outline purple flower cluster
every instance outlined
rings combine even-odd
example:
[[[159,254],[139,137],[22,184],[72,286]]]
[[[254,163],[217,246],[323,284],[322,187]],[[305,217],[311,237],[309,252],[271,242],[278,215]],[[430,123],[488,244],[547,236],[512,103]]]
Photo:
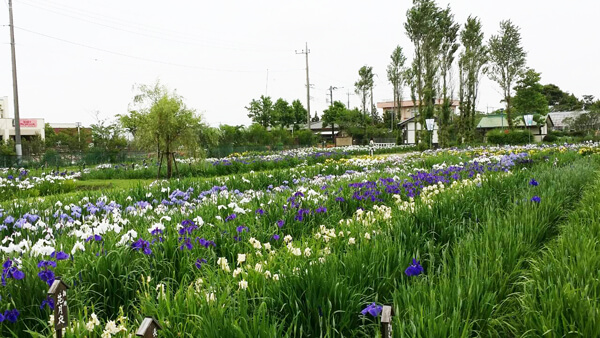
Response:
[[[57,264],[55,261],[49,260],[42,260],[37,264],[38,268],[42,269],[38,274],[38,276],[41,280],[45,282],[50,286],[52,285],[55,279],[55,275],[53,270],[50,269],[52,268],[56,268]]]
[[[412,260],[412,264],[405,270],[405,274],[408,276],[417,276],[424,272],[424,270],[422,266],[420,265],[420,261],[417,261],[414,257]]]
[[[367,315],[368,314],[374,317],[378,317],[381,312],[383,307],[384,306],[378,305],[374,302],[370,304],[365,308],[361,311],[362,316],[363,315]]]
[[[138,239],[138,240],[131,245],[132,249],[136,251],[142,251],[144,255],[148,255],[152,254],[152,250],[150,249],[150,245],[149,241],[147,241],[141,238]]]
[[[11,310],[7,310],[3,313],[5,314],[0,313],[0,322],[4,322],[6,320],[12,323],[16,323],[17,320],[20,313],[17,309],[13,309]]]
[[[15,266],[13,266],[13,261],[9,259],[7,259],[3,264],[3,269],[1,279],[2,286],[6,286],[6,279],[12,278],[16,280],[22,280],[25,276],[25,274]]]

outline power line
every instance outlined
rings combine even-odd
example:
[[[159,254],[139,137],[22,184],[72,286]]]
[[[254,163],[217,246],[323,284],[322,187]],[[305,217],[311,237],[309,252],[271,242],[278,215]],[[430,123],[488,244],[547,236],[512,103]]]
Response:
[[[196,69],[206,71],[222,72],[241,73],[252,73],[263,72],[263,70],[241,70],[223,69],[209,68],[196,66],[163,61],[154,59],[131,55],[102,48],[100,48],[72,41],[57,37],[20,27],[16,27],[14,28],[33,34],[41,36],[77,46],[99,51],[123,57],[166,65],[179,67]],[[301,69],[290,69],[286,70],[272,70],[272,72],[280,72],[297,71]]]
[[[271,49],[266,46],[257,46],[254,44],[248,45],[248,48],[240,48],[239,45],[245,42],[228,42],[221,39],[217,40],[208,40],[192,34],[178,32],[171,30],[143,25],[99,15],[95,13],[74,9],[60,5],[48,5],[48,1],[42,4],[25,1],[20,1],[25,5],[81,21],[123,32],[166,41],[184,44],[194,44],[212,48],[231,50],[246,51],[263,52],[267,51],[272,52],[286,52],[288,51],[277,49]],[[105,21],[104,22],[92,21],[93,20]],[[91,20],[85,18],[85,17],[93,19]],[[91,15],[85,13],[92,13]],[[119,27],[123,26],[128,28]],[[56,7],[59,6],[64,8]]]

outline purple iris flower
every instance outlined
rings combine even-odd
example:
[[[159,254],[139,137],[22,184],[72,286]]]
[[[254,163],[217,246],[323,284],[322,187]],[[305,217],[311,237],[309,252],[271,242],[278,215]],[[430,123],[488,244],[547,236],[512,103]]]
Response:
[[[202,264],[207,263],[207,260],[203,258],[200,258],[196,260],[195,265],[198,269],[200,269],[202,265]]]
[[[533,196],[530,201],[532,202],[539,203],[541,202],[541,198],[540,197],[536,195],[537,196]]]
[[[46,305],[51,309],[49,310],[54,310],[54,299],[50,296],[49,296],[44,300],[43,300],[39,308],[43,310]]]
[[[325,213],[327,212],[327,208],[323,206],[318,207],[315,211],[315,213]]]
[[[9,216],[6,217],[4,221],[5,224],[9,224],[14,223],[15,219],[14,217],[9,215]]]
[[[13,180],[14,178],[14,176],[12,175],[8,175],[7,178],[9,180]]]
[[[49,256],[52,258],[56,258],[57,262],[59,260],[65,260],[69,258],[69,254],[66,253],[62,251],[58,251],[60,252],[54,252]]]
[[[12,265],[12,260],[8,259],[3,263],[3,268],[6,269],[10,268]]]
[[[343,202],[346,200],[342,197],[337,197],[336,196],[335,201],[339,202]]]
[[[236,231],[239,233],[241,233],[245,231],[249,231],[249,228],[246,226],[238,226],[237,228],[236,226]]]
[[[86,239],[86,242],[88,242],[92,240],[97,241],[102,241],[102,236],[97,234],[92,236],[91,236]]]
[[[381,305],[377,305],[375,302],[373,302],[364,309],[361,312],[362,315],[366,315],[369,314],[374,317],[376,317],[380,314],[382,310],[382,306]]]
[[[417,261],[414,257],[412,260],[412,264],[405,270],[405,274],[408,276],[417,276],[421,274],[424,270],[422,266],[420,265],[420,261]]]
[[[163,231],[157,227],[153,231],[152,229],[151,235],[155,236],[160,235],[164,234],[163,233]]]
[[[179,248],[180,250],[189,249],[187,250],[192,250],[193,248],[193,244],[192,246],[191,239],[189,238],[185,238]]]
[[[277,226],[280,228],[282,228],[284,226],[285,222],[285,221],[281,219],[282,220],[278,220],[277,222]]]
[[[280,236],[276,234],[275,233],[272,237],[273,239],[277,241],[278,240],[280,239]]]
[[[14,309],[10,310],[6,310],[4,313],[4,318],[9,321],[9,322],[14,323],[16,322],[20,313],[17,309]]]
[[[135,251],[141,250],[145,255],[149,255],[153,252],[152,251],[150,248],[150,243],[147,241],[141,238],[139,239],[131,245],[132,249],[137,250]]]
[[[534,179],[533,178],[529,181],[529,185],[534,186],[538,186],[539,183]]]
[[[38,276],[41,280],[45,282],[50,286],[52,285],[55,279],[55,275],[53,271],[51,270],[43,270],[38,273]]]
[[[227,222],[233,220],[237,218],[237,215],[234,213],[232,213],[232,214],[226,217],[225,222]]]
[[[262,216],[263,215],[265,211],[261,208],[257,209],[254,213]]]
[[[41,268],[56,267],[57,265],[58,264],[54,261],[45,261],[43,260],[39,262],[37,266],[39,267],[37,268]]]

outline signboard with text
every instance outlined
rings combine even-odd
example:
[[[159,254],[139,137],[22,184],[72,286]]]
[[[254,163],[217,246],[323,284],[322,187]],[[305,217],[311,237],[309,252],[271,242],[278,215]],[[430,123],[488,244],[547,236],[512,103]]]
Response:
[[[20,119],[20,127],[31,128],[37,128],[37,119]],[[15,126],[15,120],[13,119],[12,125]]]

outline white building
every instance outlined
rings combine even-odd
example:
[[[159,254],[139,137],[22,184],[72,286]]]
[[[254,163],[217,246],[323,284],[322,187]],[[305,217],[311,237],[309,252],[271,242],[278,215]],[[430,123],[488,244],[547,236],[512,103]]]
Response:
[[[397,124],[399,130],[401,130],[402,136],[402,140],[401,144],[416,144],[416,136],[417,132],[423,130],[427,132],[433,144],[438,144],[438,127],[437,120],[434,121],[433,130],[429,132],[425,127],[421,128],[421,124],[416,117],[411,117]]]
[[[9,113],[8,97],[0,97],[0,141],[8,140],[9,138],[14,139],[15,135],[15,122]],[[20,118],[20,126],[21,136],[24,137],[39,135],[43,140],[45,137],[45,122],[43,118]]]

